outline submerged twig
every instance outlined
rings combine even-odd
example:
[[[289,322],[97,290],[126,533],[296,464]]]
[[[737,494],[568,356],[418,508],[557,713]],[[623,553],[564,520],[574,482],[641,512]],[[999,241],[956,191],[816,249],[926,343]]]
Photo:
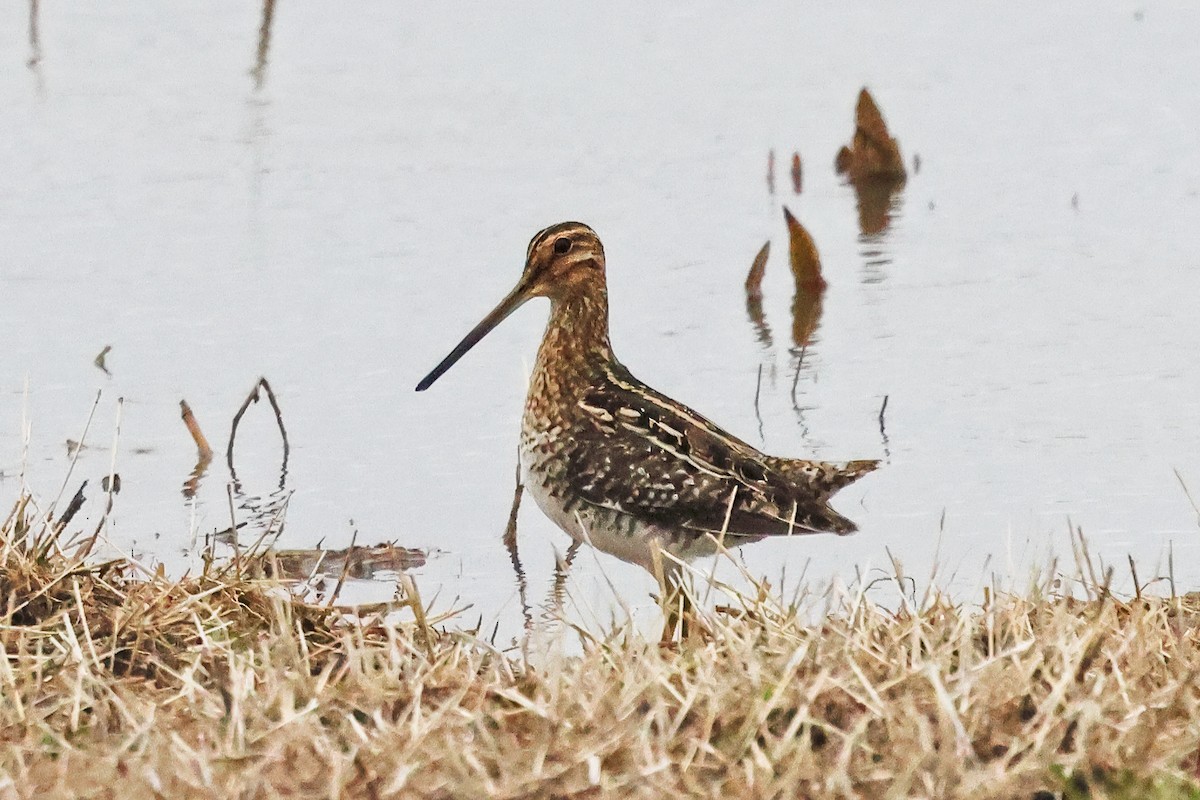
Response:
[[[112,349],[111,345],[105,345],[100,353],[94,358],[94,365],[104,372],[107,375],[111,377],[112,373],[106,366],[106,356]]]
[[[213,452],[211,446],[202,432],[192,410],[186,400],[181,400],[180,403],[182,419],[197,448],[199,458],[204,461],[212,460]]]
[[[282,418],[282,413],[276,397],[266,377],[261,377],[252,389],[234,416],[231,427],[231,432],[226,454],[228,464],[231,474],[235,474],[233,457],[236,435],[241,420],[251,403],[257,403],[260,399],[259,388],[266,392],[268,400],[273,410],[281,436],[283,449],[281,483],[279,488],[282,488],[286,473],[286,468],[290,450],[287,434]]]

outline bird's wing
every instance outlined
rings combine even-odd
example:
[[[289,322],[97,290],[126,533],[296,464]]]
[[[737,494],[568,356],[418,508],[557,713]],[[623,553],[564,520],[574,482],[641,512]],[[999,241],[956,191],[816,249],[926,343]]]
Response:
[[[598,385],[584,394],[577,406],[600,435],[575,439],[564,453],[567,479],[575,497],[665,526],[751,537],[824,531],[850,533],[855,525],[825,505],[829,493],[805,480],[805,464],[815,476],[822,474],[822,463],[771,458],[727,433],[702,416],[642,384],[623,369],[612,369]]]

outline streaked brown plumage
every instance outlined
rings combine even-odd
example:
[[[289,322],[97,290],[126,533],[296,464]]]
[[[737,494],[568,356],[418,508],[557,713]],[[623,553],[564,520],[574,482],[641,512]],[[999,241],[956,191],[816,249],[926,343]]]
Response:
[[[416,388],[424,390],[505,317],[531,297],[544,296],[551,300],[551,316],[537,356],[523,417],[520,449],[524,482],[542,511],[574,538],[652,570],[655,544],[683,561],[717,552],[719,537],[730,547],[767,537],[817,532],[852,533],[856,526],[827,505],[832,493],[878,466],[875,460],[830,463],[768,456],[725,432],[699,414],[639,382],[614,356],[609,341],[604,249],[593,229],[579,222],[565,222],[540,231],[530,242],[524,273],[514,289]]]

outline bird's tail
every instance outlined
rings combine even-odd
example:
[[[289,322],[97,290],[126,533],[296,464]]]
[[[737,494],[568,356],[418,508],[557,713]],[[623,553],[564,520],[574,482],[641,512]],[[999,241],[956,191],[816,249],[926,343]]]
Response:
[[[797,459],[771,458],[769,465],[795,483],[805,486],[823,498],[828,498],[842,488],[863,476],[875,470],[881,463],[877,460],[859,460],[835,463]]]

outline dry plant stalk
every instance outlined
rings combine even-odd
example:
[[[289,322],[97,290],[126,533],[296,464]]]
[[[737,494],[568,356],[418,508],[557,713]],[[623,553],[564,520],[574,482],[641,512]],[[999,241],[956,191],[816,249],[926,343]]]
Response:
[[[785,206],[784,213],[789,235],[789,261],[795,284],[792,308],[792,337],[795,347],[804,348],[811,342],[819,324],[823,309],[823,296],[827,285],[822,274],[819,254],[812,236]]]
[[[287,433],[283,421],[282,412],[276,397],[266,377],[260,377],[235,414],[231,426],[231,432],[226,454],[227,462],[231,472],[235,472],[233,465],[233,459],[234,447],[238,428],[241,420],[251,404],[259,402],[260,398],[259,390],[262,389],[266,394],[273,411],[281,436],[283,451],[283,460],[285,467],[289,456],[290,448]]]
[[[822,275],[819,253],[811,235],[785,205],[783,209],[789,236],[789,261],[795,282],[797,292],[818,293],[824,290],[827,284]]]
[[[897,140],[889,132],[880,110],[868,90],[863,86],[857,99],[855,131],[851,144],[840,149],[835,160],[836,171],[840,174],[848,173],[851,181],[855,183],[872,180],[903,181],[907,175]]]
[[[765,274],[765,270],[770,251],[770,241],[767,241],[760,249],[754,259],[745,281],[745,288],[748,298],[756,299],[760,301],[763,297],[761,285]]]
[[[59,519],[54,526],[54,531],[57,536],[67,527],[82,507],[86,499],[84,495],[84,489],[86,488],[88,481],[84,480]]]
[[[755,329],[757,338],[760,343],[769,348],[773,342],[770,328],[765,318],[761,285],[770,251],[770,243],[768,240],[756,255],[745,281],[747,315]]]
[[[263,4],[256,55],[255,64],[249,73],[254,77],[256,90],[261,90],[264,85],[270,45],[272,24],[275,7],[275,0],[263,0]]]
[[[106,358],[112,349],[111,345],[105,345],[100,352],[94,359],[94,365],[106,374],[111,377],[112,373],[108,368],[106,364]]]
[[[1032,798],[1039,791],[1069,798],[1195,798],[1200,755],[1200,597],[1121,599],[1093,584],[1085,601],[1049,592],[1050,581],[1021,596],[990,593],[983,608],[959,605],[932,591],[894,611],[873,604],[868,589],[784,601],[763,581],[742,594],[723,586],[722,613],[705,613],[706,634],[667,650],[645,640],[628,623],[580,634],[583,652],[528,661],[461,629],[457,619],[429,614],[409,578],[401,602],[367,613],[307,604],[261,573],[261,561],[246,555],[241,570],[208,570],[176,581],[158,573],[141,578],[123,560],[81,565],[51,546],[9,547],[19,536],[42,542],[55,534],[20,500],[0,530],[0,718],[0,795],[19,797],[568,797],[865,797]],[[1078,574],[1104,573],[1089,563]]]
[[[206,462],[210,461],[213,455],[213,451],[202,431],[189,405],[186,400],[181,400],[180,403],[182,419],[197,448],[199,460]]]

